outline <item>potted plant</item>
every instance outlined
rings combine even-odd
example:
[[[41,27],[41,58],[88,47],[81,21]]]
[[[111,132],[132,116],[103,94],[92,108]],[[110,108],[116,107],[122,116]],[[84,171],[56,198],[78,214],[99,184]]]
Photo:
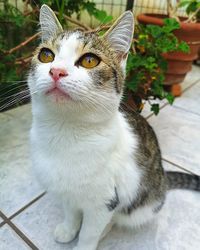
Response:
[[[198,58],[198,52],[200,45],[200,22],[199,24],[200,16],[200,0],[188,0],[176,1],[176,5],[172,5],[171,1],[169,0],[167,1],[168,11],[168,15],[152,14],[141,14],[137,16],[139,23],[146,24],[153,24],[161,27],[164,23],[163,19],[167,17],[172,18],[177,20],[179,24],[174,32],[175,36],[180,40],[186,41],[190,48],[190,53],[180,52],[164,53],[163,56],[167,59],[168,63],[168,68],[167,72],[165,76],[165,83],[171,91],[175,96],[179,96],[181,93],[181,88],[180,84],[184,79],[188,71],[190,71],[192,66],[193,61]],[[182,17],[178,17],[177,11],[181,7],[185,7],[189,18]]]
[[[140,24],[136,25],[134,39],[132,48],[131,48],[127,63],[127,73],[125,93],[125,99],[132,108],[138,111],[141,111],[143,107],[145,102],[149,103],[152,111],[157,115],[159,111],[159,103],[154,101],[157,99],[167,99],[170,104],[172,104],[174,99],[172,94],[164,90],[163,85],[167,68],[167,63],[166,59],[162,56],[163,53],[179,51],[188,52],[189,48],[185,42],[180,42],[172,32],[179,27],[179,23],[174,19],[164,19],[164,25],[158,28],[158,25],[144,25]]]

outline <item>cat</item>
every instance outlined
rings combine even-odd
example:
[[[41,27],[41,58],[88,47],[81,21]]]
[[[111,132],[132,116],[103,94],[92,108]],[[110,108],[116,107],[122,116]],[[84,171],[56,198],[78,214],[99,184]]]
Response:
[[[64,243],[72,241],[79,231],[79,241],[73,250],[95,250],[100,239],[105,236],[114,225],[130,227],[137,227],[153,219],[164,205],[167,190],[174,188],[184,188],[200,190],[200,177],[176,172],[163,172],[160,148],[154,131],[144,118],[121,103],[124,85],[126,62],[133,36],[133,15],[131,11],[124,12],[104,35],[98,37],[96,33],[77,30],[71,31],[63,31],[62,27],[54,13],[47,5],[43,5],[40,11],[41,43],[35,52],[28,78],[28,82],[32,98],[32,110],[33,120],[30,134],[31,154],[32,165],[38,178],[47,190],[56,194],[60,199],[63,205],[65,216],[63,222],[56,227],[54,235],[56,241]]]

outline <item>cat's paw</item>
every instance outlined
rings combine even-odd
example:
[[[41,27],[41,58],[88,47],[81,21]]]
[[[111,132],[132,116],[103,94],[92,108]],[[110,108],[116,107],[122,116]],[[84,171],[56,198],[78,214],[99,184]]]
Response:
[[[68,226],[64,223],[62,223],[57,225],[55,230],[54,233],[54,237],[55,241],[59,242],[60,243],[67,243],[73,240],[75,237],[78,231],[77,228],[72,228],[66,227]]]

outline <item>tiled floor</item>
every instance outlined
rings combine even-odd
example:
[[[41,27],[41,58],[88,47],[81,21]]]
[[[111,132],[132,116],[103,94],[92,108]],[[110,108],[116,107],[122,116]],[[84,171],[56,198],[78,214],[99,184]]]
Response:
[[[67,244],[59,244],[53,241],[53,231],[56,224],[62,220],[62,212],[59,202],[49,194],[45,194],[43,190],[32,175],[30,166],[28,144],[28,133],[31,121],[30,104],[22,107],[0,114],[0,250],[10,250],[33,249],[49,250],[70,249],[77,241]],[[100,244],[99,250],[195,250],[199,249],[200,239],[200,193],[180,190],[172,191],[168,194],[166,203],[156,221],[142,228],[131,231],[114,228]],[[158,136],[162,151],[164,168],[169,169],[183,171],[190,171],[194,173],[200,174],[200,71],[199,67],[193,67],[193,69],[184,81],[183,86],[184,92],[181,98],[176,99],[174,105],[170,106],[163,102],[161,112],[157,117],[152,114],[146,105],[143,114],[154,128]]]

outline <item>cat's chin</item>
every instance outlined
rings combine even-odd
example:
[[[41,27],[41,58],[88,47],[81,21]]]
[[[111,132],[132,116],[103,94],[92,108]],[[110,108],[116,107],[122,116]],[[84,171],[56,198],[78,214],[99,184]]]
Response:
[[[56,102],[60,102],[72,100],[71,96],[67,93],[57,88],[52,88],[54,89],[49,90],[44,94],[49,97],[54,101]]]

